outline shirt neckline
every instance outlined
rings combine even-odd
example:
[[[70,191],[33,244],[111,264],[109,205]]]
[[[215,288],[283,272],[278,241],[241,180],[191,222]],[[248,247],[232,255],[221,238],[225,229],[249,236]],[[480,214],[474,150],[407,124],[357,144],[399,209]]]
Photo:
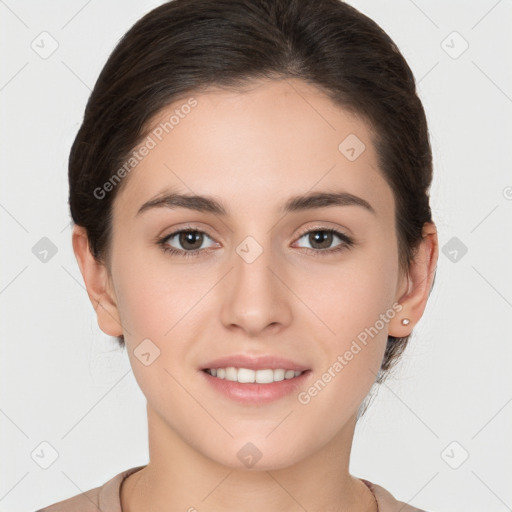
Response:
[[[111,508],[113,512],[123,512],[121,504],[121,488],[125,479],[132,474],[146,467],[147,464],[128,469],[120,473],[104,485],[100,492],[99,501],[100,506],[105,505]],[[379,512],[379,501],[374,491],[374,484],[366,479],[359,478],[369,489],[371,492],[377,505],[377,512]]]

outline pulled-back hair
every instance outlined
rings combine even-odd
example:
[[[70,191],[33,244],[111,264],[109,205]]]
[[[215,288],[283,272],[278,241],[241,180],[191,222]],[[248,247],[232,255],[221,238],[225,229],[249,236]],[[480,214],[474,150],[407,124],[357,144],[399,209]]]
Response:
[[[349,5],[338,0],[175,0],[157,7],[139,20],[118,43],[101,72],[88,101],[82,124],[71,149],[69,160],[69,205],[74,223],[86,228],[91,252],[98,261],[108,263],[112,229],[112,208],[114,199],[129,178],[101,197],[94,193],[110,180],[147,133],[151,119],[169,104],[213,86],[240,90],[252,80],[279,78],[298,78],[319,88],[337,104],[365,119],[372,133],[380,171],[394,193],[400,270],[406,272],[422,236],[423,223],[432,221],[429,203],[429,190],[432,178],[432,157],[424,109],[416,92],[415,81],[410,68],[392,40],[375,22]],[[399,358],[410,337],[389,337],[378,378],[379,383]],[[121,335],[118,340],[122,346],[125,340]]]

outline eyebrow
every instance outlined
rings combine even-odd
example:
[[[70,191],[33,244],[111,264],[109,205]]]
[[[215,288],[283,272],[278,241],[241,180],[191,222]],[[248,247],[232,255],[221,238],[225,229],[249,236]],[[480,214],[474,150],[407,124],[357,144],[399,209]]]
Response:
[[[376,212],[369,202],[364,199],[347,192],[314,192],[290,198],[281,208],[281,213],[286,213],[338,206],[359,206],[376,215]],[[172,209],[183,208],[200,212],[211,213],[225,217],[229,215],[228,211],[221,202],[211,197],[205,196],[187,194],[171,193],[167,193],[146,202],[141,206],[135,216],[151,209],[164,207]]]

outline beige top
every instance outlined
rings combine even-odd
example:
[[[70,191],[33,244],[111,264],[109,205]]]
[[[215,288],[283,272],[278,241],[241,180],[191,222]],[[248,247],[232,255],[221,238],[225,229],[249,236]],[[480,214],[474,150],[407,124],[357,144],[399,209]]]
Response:
[[[123,480],[129,475],[141,469],[146,466],[139,466],[124,471],[118,474],[101,486],[90,490],[65,500],[46,507],[37,511],[38,512],[122,512],[120,497],[120,490]],[[373,493],[376,499],[379,512],[425,512],[425,511],[411,506],[397,500],[384,488],[367,480],[361,479],[370,489]]]

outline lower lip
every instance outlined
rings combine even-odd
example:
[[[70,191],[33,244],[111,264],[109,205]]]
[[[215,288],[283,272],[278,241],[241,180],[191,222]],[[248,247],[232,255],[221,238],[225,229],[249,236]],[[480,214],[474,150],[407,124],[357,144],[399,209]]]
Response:
[[[309,374],[310,370],[305,371],[300,375],[291,379],[286,379],[266,384],[254,383],[241,383],[215,377],[206,372],[201,370],[200,372],[212,387],[232,400],[247,404],[262,404],[272,402],[298,391],[298,388],[304,385],[305,380]]]

